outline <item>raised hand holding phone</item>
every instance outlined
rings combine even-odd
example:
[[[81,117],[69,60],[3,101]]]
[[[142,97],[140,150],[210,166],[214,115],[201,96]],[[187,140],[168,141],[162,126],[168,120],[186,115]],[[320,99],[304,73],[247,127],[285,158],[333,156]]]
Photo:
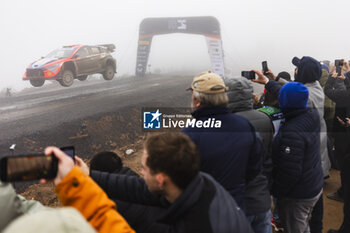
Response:
[[[265,77],[262,73],[257,70],[252,70],[255,74],[256,72],[256,74],[258,78],[255,78],[257,79],[251,81],[258,83],[263,84],[265,85],[268,81],[269,79]]]
[[[54,179],[53,181],[55,185],[59,184],[64,177],[74,168],[74,161],[62,151],[59,148],[55,147],[47,147],[45,150],[45,154],[48,155],[53,154],[58,160],[58,168],[57,175]],[[44,183],[45,183],[49,180],[43,179],[39,182]]]

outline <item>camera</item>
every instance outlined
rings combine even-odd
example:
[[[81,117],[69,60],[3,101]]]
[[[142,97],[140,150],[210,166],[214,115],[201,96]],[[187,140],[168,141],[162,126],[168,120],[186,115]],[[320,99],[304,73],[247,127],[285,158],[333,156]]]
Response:
[[[242,71],[241,74],[241,76],[246,78],[250,80],[255,79],[256,77],[256,76],[255,72],[251,71]]]
[[[41,154],[30,154],[26,155],[6,156],[0,159],[0,180],[4,182],[24,181],[44,179],[52,179],[56,177],[58,169],[58,160],[54,154],[49,155]]]

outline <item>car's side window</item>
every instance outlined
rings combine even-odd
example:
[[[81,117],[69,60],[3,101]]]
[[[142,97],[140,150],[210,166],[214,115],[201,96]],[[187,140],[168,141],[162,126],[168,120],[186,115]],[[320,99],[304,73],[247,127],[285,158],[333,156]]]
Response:
[[[101,53],[100,52],[99,48],[97,47],[90,47],[91,54],[94,55]]]
[[[88,56],[89,54],[86,47],[81,47],[83,48],[80,48],[76,54],[78,57],[83,58]]]

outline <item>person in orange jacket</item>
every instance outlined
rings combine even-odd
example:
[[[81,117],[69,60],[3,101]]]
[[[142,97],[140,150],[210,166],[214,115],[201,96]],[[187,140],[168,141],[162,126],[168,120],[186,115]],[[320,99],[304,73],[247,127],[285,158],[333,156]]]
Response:
[[[105,192],[85,173],[78,167],[74,165],[74,161],[57,147],[48,147],[44,150],[46,155],[54,154],[59,160],[57,176],[53,181],[55,185],[55,190],[59,199],[63,206],[70,206],[76,208],[95,229],[100,233],[108,233],[112,232],[125,233],[134,233],[135,231],[130,227],[126,221],[116,210],[116,206],[114,202],[108,198]],[[41,183],[45,183],[46,181],[42,179]]]

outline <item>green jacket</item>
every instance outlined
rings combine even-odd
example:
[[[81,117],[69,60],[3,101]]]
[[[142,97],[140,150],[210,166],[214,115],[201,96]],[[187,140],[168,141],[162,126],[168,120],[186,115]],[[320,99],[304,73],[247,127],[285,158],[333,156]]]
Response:
[[[324,108],[324,119],[327,120],[331,120],[334,118],[335,112],[335,102],[334,102],[325,95]],[[322,75],[319,81],[323,89],[325,89],[324,88],[329,76],[329,74],[326,69],[322,69]]]
[[[4,183],[0,182],[0,209],[2,213],[0,220],[0,232],[2,232],[5,227],[12,221],[18,217],[26,213],[32,213],[40,210],[47,209],[37,201],[31,200],[26,200],[23,196],[17,195],[14,189],[10,183]]]

